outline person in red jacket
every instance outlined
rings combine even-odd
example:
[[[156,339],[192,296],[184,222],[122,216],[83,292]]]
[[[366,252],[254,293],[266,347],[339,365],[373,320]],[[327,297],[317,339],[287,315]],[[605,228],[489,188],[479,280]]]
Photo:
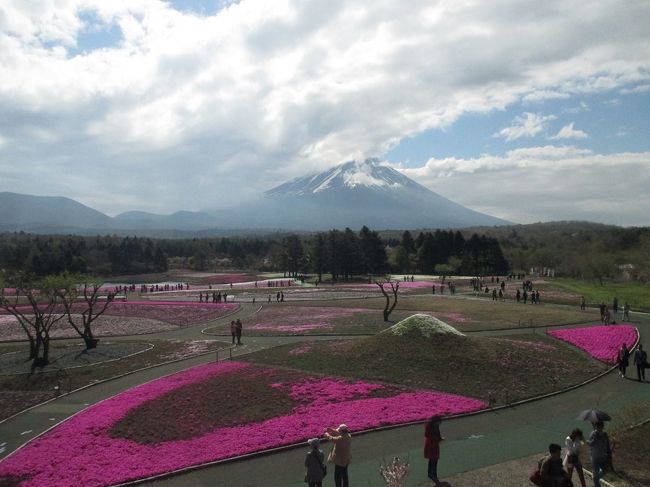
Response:
[[[439,427],[442,419],[438,416],[432,416],[426,424],[425,429],[425,434],[424,457],[428,459],[428,476],[436,485],[440,484],[437,473],[437,466],[440,455],[440,442],[444,440],[444,439],[441,435]]]

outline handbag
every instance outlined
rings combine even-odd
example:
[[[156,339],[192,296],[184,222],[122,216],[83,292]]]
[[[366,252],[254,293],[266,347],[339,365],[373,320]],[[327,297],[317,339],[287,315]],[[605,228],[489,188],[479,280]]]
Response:
[[[536,468],[531,474],[529,478],[529,479],[534,485],[542,487],[543,486],[540,472],[539,468]]]

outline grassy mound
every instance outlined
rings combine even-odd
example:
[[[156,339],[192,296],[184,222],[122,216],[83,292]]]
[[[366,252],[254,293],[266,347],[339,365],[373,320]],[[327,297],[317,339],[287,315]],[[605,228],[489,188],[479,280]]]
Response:
[[[466,336],[446,323],[430,315],[424,314],[415,314],[399,322],[383,332],[399,336],[407,336],[418,335],[427,338],[437,335],[449,335]]]
[[[399,384],[407,387],[431,389],[487,400],[489,392],[499,403],[511,401],[554,391],[578,383],[603,371],[606,367],[575,348],[548,337],[539,335],[518,335],[499,337],[470,337],[454,333],[436,334],[426,337],[421,336],[419,326],[408,327],[406,334],[398,335],[387,332],[363,339],[291,344],[250,354],[245,360],[333,375]]]

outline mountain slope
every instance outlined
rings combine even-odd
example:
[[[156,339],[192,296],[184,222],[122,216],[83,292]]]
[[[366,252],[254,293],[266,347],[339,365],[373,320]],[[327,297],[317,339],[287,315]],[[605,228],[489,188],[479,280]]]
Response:
[[[273,218],[267,214],[272,209],[281,214],[286,227],[315,229],[351,227],[358,228],[364,224],[374,228],[454,228],[479,225],[500,225],[508,223],[503,220],[471,210],[433,192],[376,159],[369,159],[363,162],[351,161],[319,174],[297,178],[265,192],[267,222]]]
[[[0,230],[19,230],[44,232],[49,231],[55,231],[59,232],[81,228],[89,228],[98,229],[110,227],[112,220],[109,216],[71,199],[63,197],[39,196],[26,195],[8,192],[0,192],[0,206],[1,210],[0,223]]]

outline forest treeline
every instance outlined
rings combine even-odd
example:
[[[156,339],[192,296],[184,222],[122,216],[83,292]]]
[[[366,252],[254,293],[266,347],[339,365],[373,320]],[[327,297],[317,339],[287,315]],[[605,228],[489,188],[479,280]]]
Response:
[[[82,273],[104,276],[164,272],[171,268],[189,268],[201,271],[213,271],[226,268],[249,269],[253,271],[278,271],[290,274],[313,273],[339,279],[368,274],[447,274],[486,275],[510,272],[528,272],[533,268],[551,268],[559,276],[600,279],[622,277],[646,281],[650,278],[650,228],[625,228],[580,222],[558,222],[539,224],[457,230],[378,232],[364,227],[358,232],[349,229],[307,234],[270,234],[258,236],[180,239],[162,239],[110,236],[50,236],[21,233],[0,233],[0,267],[6,274],[18,271],[40,275],[49,275],[63,272]]]
[[[503,274],[509,270],[497,239],[483,235],[473,234],[466,239],[460,231],[419,232],[415,238],[409,231],[403,232],[399,238],[386,238],[364,226],[358,233],[349,229],[301,235],[295,234],[281,234],[253,237],[170,239],[106,236],[87,237],[81,236],[47,236],[22,233],[0,233],[0,269],[9,274],[18,272],[42,276],[63,273],[85,273],[103,276],[165,272],[171,268],[189,268],[201,271],[213,271],[222,268],[240,268],[258,271],[271,270],[293,275],[308,273],[327,274],[333,279],[348,279],[357,275],[397,273],[424,273]]]

